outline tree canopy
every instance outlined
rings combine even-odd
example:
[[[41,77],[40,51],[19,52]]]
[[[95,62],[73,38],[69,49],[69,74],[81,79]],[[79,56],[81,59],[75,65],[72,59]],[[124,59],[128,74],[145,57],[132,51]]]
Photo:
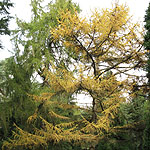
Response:
[[[129,16],[129,8],[125,5],[120,5],[116,3],[110,8],[100,10],[95,9],[90,17],[82,17],[80,14],[80,9],[78,5],[69,0],[57,0],[53,3],[49,3],[46,8],[41,6],[42,0],[31,0],[32,12],[32,17],[30,22],[25,22],[17,18],[18,27],[13,35],[14,48],[15,56],[2,63],[6,68],[4,73],[8,77],[2,79],[4,87],[9,87],[9,90],[3,88],[7,102],[0,105],[1,107],[13,105],[14,110],[10,118],[5,112],[0,122],[7,130],[6,123],[8,117],[12,122],[9,128],[13,128],[12,137],[4,141],[1,149],[33,149],[50,149],[54,150],[61,149],[67,150],[84,149],[124,149],[140,149],[143,141],[141,136],[145,127],[145,121],[142,121],[145,112],[143,108],[147,108],[146,95],[142,86],[139,86],[146,81],[142,81],[143,77],[138,74],[133,74],[132,71],[143,69],[147,60],[143,46],[143,31],[140,24],[132,22],[131,16]],[[86,108],[76,105],[74,94],[87,93],[92,98],[91,106]],[[42,79],[41,83],[36,79],[35,75],[39,75]],[[136,136],[137,138],[132,144],[129,139],[133,140]],[[120,142],[125,142],[122,147],[120,146]],[[87,99],[81,99],[85,104]],[[23,117],[25,109],[27,111]]]

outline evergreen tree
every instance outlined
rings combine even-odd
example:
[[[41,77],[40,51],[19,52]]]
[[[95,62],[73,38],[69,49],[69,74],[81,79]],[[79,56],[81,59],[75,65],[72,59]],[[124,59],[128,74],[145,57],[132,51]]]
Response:
[[[33,89],[36,87],[33,88],[33,84],[31,80],[31,72],[25,68],[27,67],[20,63],[22,62],[17,61],[14,57],[10,57],[3,61],[1,61],[0,66],[1,73],[0,80],[0,124],[1,128],[0,131],[0,135],[1,141],[12,135],[12,131],[14,127],[14,123],[25,128],[25,122],[29,116],[33,113],[35,109],[35,105],[28,96],[27,94],[29,94],[33,93]]]
[[[144,114],[145,126],[143,137],[143,150],[149,150],[150,148],[150,103],[148,100],[145,104],[144,110]]]
[[[50,33],[51,28],[58,26],[58,19],[60,16],[60,11],[69,10],[73,13],[75,8],[79,13],[80,10],[78,5],[74,3],[70,0],[58,0],[54,3],[50,3],[45,6],[41,7],[43,6],[41,4],[43,0],[31,0],[32,16],[31,21],[28,23],[21,20],[17,18],[18,29],[14,32],[14,44],[17,45],[15,51],[18,53],[22,60],[27,61],[28,61],[28,66],[32,66],[33,67],[35,72],[40,76],[43,81],[43,84],[45,84],[44,79],[45,81],[45,77],[43,74],[44,68],[50,68],[51,66],[50,60],[58,65],[65,64],[63,65],[68,66],[70,62],[70,59],[66,51],[59,47],[59,43],[54,41],[51,34]],[[22,51],[22,46],[24,47]]]
[[[9,24],[9,22],[12,17],[10,16],[9,9],[14,6],[13,5],[10,1],[11,0],[4,0],[0,2],[0,16],[1,14],[0,21],[0,35],[10,35],[10,31],[8,26]],[[2,48],[2,44],[0,40],[0,48]]]
[[[59,17],[59,11],[63,9],[68,9],[74,11],[74,7],[79,10],[78,6],[70,1],[58,0],[54,3],[49,3],[47,7],[41,7],[41,1],[31,0],[32,12],[33,14],[30,23],[23,22],[17,18],[18,30],[14,31],[14,37],[13,39],[15,47],[14,50],[14,56],[5,60],[0,63],[0,74],[1,72],[0,81],[0,140],[1,142],[12,135],[12,131],[15,124],[25,130],[32,131],[32,126],[30,130],[26,122],[27,118],[35,111],[35,105],[41,114],[42,111],[42,116],[46,115],[48,116],[47,112],[48,106],[42,105],[42,103],[36,102],[38,103],[33,102],[29,96],[29,95],[36,94],[41,92],[45,92],[47,89],[45,83],[41,84],[36,81],[35,72],[37,72],[41,76],[44,81],[45,78],[43,72],[43,66],[49,68],[49,60],[51,60],[60,63],[61,60],[55,58],[56,52],[52,53],[50,48],[51,40],[50,31],[49,33],[50,28],[57,25],[57,17]],[[66,94],[62,95],[61,94],[56,97],[64,96],[63,101],[66,101],[66,104],[71,99],[70,94]],[[64,113],[60,108],[58,112]],[[20,44],[22,47],[20,48]]]
[[[144,37],[144,46],[147,51],[147,57],[148,59],[146,68],[148,81],[148,87],[150,90],[150,2],[147,11],[146,9],[145,22],[146,24],[145,25],[146,33]],[[149,150],[150,148],[150,92],[148,92],[148,100],[145,104],[145,115],[144,117],[146,125],[144,132],[144,138],[143,136],[144,141],[143,146],[143,150]]]
[[[146,70],[147,69],[148,84],[150,84],[150,3],[149,6],[146,12],[145,18],[145,22],[146,24],[145,25],[146,33],[144,37],[144,46],[147,51],[147,56],[148,58]]]

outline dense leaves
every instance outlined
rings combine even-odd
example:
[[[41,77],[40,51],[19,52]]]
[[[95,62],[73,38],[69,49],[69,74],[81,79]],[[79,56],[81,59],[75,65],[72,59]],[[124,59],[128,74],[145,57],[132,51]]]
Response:
[[[66,66],[68,65],[70,61],[69,62],[70,59],[61,48],[57,48],[58,44],[59,43],[54,43],[50,33],[50,29],[53,27],[58,25],[58,21],[57,20],[59,17],[59,13],[62,9],[64,11],[67,9],[74,13],[74,8],[79,11],[79,7],[74,3],[70,1],[66,1],[58,0],[53,4],[54,3],[49,3],[46,7],[42,7],[41,4],[43,2],[34,0],[32,2],[31,0],[32,11],[32,15],[31,22],[28,23],[20,20],[21,19],[17,19],[18,26],[18,30],[14,33],[14,41],[17,46],[15,50],[16,51],[20,54],[21,53],[22,53],[21,58],[22,60],[27,61],[29,66],[30,64],[42,79],[43,81],[45,78],[43,75],[43,66],[49,69],[51,67],[50,60],[54,61],[58,65],[63,62]],[[54,51],[51,47],[52,42],[54,44],[55,48],[55,50]],[[22,47],[23,45],[23,49],[22,51]]]
[[[146,12],[145,18],[145,22],[146,24],[145,25],[146,33],[144,37],[144,46],[147,51],[147,55],[148,59],[147,68],[146,66],[147,72],[148,82],[150,82],[150,51],[149,53],[150,47],[150,40],[149,42],[150,36],[150,6],[149,6]]]
[[[148,116],[149,105],[146,100],[147,95],[144,95],[144,87],[137,84],[143,84],[141,76],[132,74],[133,71],[142,69],[145,64],[146,59],[143,47],[143,32],[138,23],[132,23],[131,18],[128,13],[129,9],[123,5],[115,4],[109,9],[103,9],[102,11],[94,10],[90,18],[84,18],[79,14],[80,10],[78,6],[69,0],[58,0],[54,3],[49,3],[46,8],[42,6],[42,0],[31,0],[32,12],[32,17],[29,23],[22,21],[17,18],[18,28],[14,33],[13,39],[15,46],[15,56],[8,59],[1,63],[1,70],[2,74],[1,83],[1,107],[11,111],[2,112],[0,125],[5,132],[6,137],[13,136],[3,142],[2,149],[29,149],[33,150],[48,149],[52,150],[63,149],[73,150],[78,149],[114,149],[118,150],[123,149],[142,149],[148,139],[147,132],[145,128],[145,121],[144,117]],[[91,107],[82,107],[75,104],[75,94],[86,93],[92,98]],[[142,138],[144,128],[146,132],[144,134],[147,138]],[[36,75],[40,76],[42,81],[37,80]],[[10,135],[7,130],[11,131],[13,127],[13,131]],[[87,99],[81,99],[85,104]],[[7,122],[11,123],[10,126]]]
[[[147,51],[147,57],[148,59],[146,67],[148,82],[148,88],[149,90],[150,88],[150,3],[146,12],[145,19],[145,23],[146,23],[145,25],[146,33],[144,37],[144,46]],[[149,112],[150,104],[150,93],[148,89],[148,101],[145,104],[145,112],[144,119],[146,123],[146,127],[144,131],[144,135],[143,139],[144,139],[143,149],[148,150],[150,146],[150,131],[149,133],[150,127],[150,110]]]

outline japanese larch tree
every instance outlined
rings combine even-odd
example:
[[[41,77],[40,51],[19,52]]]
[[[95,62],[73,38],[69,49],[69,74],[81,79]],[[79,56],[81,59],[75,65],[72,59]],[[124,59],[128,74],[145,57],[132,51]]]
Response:
[[[28,118],[28,122],[33,125],[33,132],[25,131],[18,127],[17,127],[17,132],[14,132],[14,140],[4,143],[3,148],[12,149],[10,148],[39,149],[46,146],[47,149],[51,149],[50,144],[57,145],[63,142],[68,142],[74,145],[79,145],[83,148],[95,147],[96,144],[107,135],[108,135],[116,129],[115,121],[120,103],[124,102],[127,98],[123,95],[126,91],[130,91],[133,86],[132,79],[136,77],[129,74],[130,70],[140,67],[144,62],[144,52],[142,48],[142,40],[143,36],[138,24],[133,24],[128,14],[128,10],[127,6],[115,4],[112,9],[104,9],[100,12],[97,10],[94,11],[90,19],[82,18],[74,8],[73,12],[68,9],[64,11],[62,9],[59,13],[58,22],[57,26],[52,26],[49,31],[51,38],[49,48],[53,53],[55,59],[61,58],[63,53],[63,58],[69,57],[70,64],[67,67],[63,62],[64,59],[59,64],[55,61],[49,60],[50,67],[46,67],[46,65],[41,66],[42,68],[42,74],[45,78],[45,81],[48,86],[47,92],[43,93],[38,96],[34,95],[30,95],[34,99],[40,103],[40,104],[36,111],[32,116]],[[86,91],[92,98],[92,104],[91,108],[87,109],[80,108],[75,105],[61,101],[62,97],[57,97],[59,95],[63,96],[63,93],[72,95],[81,91]],[[60,110],[65,112],[70,109],[76,109],[78,114],[76,118],[68,113],[60,114]],[[119,81],[117,76],[124,74],[129,78],[127,80]],[[43,110],[42,109],[43,105],[48,115],[42,115]],[[86,102],[85,98],[83,101]]]

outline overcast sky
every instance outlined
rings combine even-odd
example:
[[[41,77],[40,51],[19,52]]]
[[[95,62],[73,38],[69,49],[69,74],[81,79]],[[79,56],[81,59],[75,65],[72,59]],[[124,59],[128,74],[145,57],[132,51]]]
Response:
[[[119,3],[122,4],[122,3],[128,5],[130,9],[130,13],[133,17],[134,20],[141,21],[142,23],[145,13],[145,12],[147,8],[150,1],[150,0],[120,0]],[[117,1],[115,0],[71,0],[74,2],[78,3],[80,7],[82,10],[82,14],[84,15],[90,13],[90,10],[92,10],[95,8],[101,9],[102,8],[111,8],[111,5],[113,1]],[[16,15],[20,18],[24,20],[29,21],[31,16],[30,5],[30,0],[11,0],[15,5],[13,6],[15,7],[11,9],[11,13],[13,16]],[[5,49],[4,50],[0,50],[0,60],[1,60],[10,56],[10,53],[7,51],[10,50],[10,52],[12,48],[11,43],[8,36],[3,37],[3,44],[5,47]],[[12,29],[16,28],[15,20],[13,21],[11,21],[11,23],[10,28]],[[48,2],[51,0],[44,0]]]
[[[150,0],[120,0],[119,2],[120,4],[123,3],[128,5],[130,9],[131,14],[137,19],[142,19],[145,14],[145,10],[146,10],[150,1]],[[110,8],[112,3],[113,2],[117,0],[71,0],[74,2],[78,3],[83,11],[83,13],[89,13],[90,10],[96,8]],[[13,10],[13,14],[17,14],[17,16],[26,20],[29,20],[30,18],[30,8],[29,3],[30,5],[30,0],[10,0],[15,3],[15,6]],[[48,2],[51,0],[44,0]]]

